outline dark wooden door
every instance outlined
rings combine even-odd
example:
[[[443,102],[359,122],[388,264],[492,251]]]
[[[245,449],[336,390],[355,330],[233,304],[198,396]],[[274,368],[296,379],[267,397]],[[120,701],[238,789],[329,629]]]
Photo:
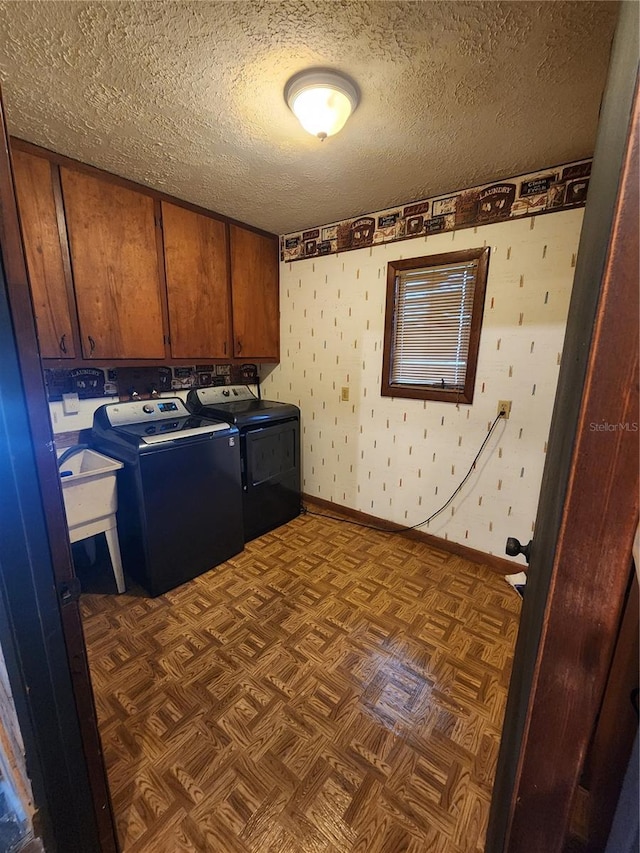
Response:
[[[162,202],[162,215],[169,321],[171,355],[175,358],[223,358],[231,354],[230,341],[231,316],[230,311],[227,230],[224,222],[197,213],[173,204]]]
[[[162,359],[165,355],[160,278],[155,226],[154,202],[151,197],[105,180],[62,167],[61,175],[83,354],[84,358],[109,359]]]
[[[578,256],[570,310],[531,555],[530,567],[513,667],[487,837],[486,853],[559,853],[564,848],[575,794],[608,676],[627,589],[633,537],[638,521],[638,256],[640,121],[637,97],[638,29],[636,4],[622,4],[602,111]]]
[[[18,667],[23,680],[27,719],[35,737],[27,767],[44,799],[41,816],[43,831],[54,849],[71,853],[116,853],[117,844],[77,599],[73,592],[74,574],[32,308],[26,264],[20,232],[3,106],[0,94],[0,242],[1,257],[0,306],[0,405],[2,478],[4,493],[0,591],[7,609],[17,650]]]
[[[14,151],[12,155],[15,184],[37,329],[41,355],[50,358],[75,358],[75,350],[71,305],[73,305],[68,257],[63,251],[58,226],[58,212],[54,182],[57,175],[57,169],[47,160],[22,151]]]
[[[233,355],[238,358],[279,360],[279,294],[278,245],[277,241],[231,224],[230,231],[232,298],[233,310]]]
[[[635,567],[632,567],[628,593],[605,690],[583,770],[581,781],[583,833],[587,838],[587,853],[597,853],[605,849],[621,789],[621,784],[638,731],[637,696],[640,669],[639,638],[639,590]]]

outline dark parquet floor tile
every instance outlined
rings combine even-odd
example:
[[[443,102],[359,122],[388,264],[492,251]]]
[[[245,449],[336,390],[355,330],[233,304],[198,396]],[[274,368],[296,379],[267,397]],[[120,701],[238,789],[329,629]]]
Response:
[[[123,595],[83,594],[82,609],[100,728],[123,853],[475,853],[482,852],[521,601],[511,587],[487,568],[409,540],[306,515],[248,544],[242,554],[164,596],[150,600],[134,590]]]

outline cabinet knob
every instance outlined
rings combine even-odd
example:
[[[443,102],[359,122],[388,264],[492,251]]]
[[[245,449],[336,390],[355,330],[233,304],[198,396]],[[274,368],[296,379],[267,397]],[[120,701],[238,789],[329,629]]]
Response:
[[[242,343],[240,339],[238,337],[236,344],[237,353],[240,354],[242,351]]]
[[[96,347],[95,340],[89,334],[88,339],[90,347],[90,355],[92,355]]]
[[[66,333],[61,336],[59,343],[59,347],[62,353],[66,354],[67,353],[66,342],[65,344]]]

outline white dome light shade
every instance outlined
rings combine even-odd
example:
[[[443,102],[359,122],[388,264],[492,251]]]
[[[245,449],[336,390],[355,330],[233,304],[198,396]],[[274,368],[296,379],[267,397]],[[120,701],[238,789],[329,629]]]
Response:
[[[341,92],[328,88],[311,88],[302,91],[292,100],[292,109],[303,128],[311,134],[323,138],[333,135],[342,129],[351,113],[352,109],[349,99]]]
[[[331,70],[314,69],[299,73],[290,79],[285,88],[285,99],[305,130],[322,140],[339,132],[345,124],[350,115],[357,106],[359,98],[358,89],[354,83],[342,74]]]

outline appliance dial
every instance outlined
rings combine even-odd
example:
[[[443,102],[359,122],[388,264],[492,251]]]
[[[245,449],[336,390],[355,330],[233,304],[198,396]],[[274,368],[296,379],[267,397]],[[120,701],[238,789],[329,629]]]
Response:
[[[143,412],[149,414],[153,413],[154,409],[153,405],[148,404],[144,404],[142,408],[143,408]]]
[[[225,389],[225,390],[222,391],[223,396],[228,397],[230,396],[230,391]]]

